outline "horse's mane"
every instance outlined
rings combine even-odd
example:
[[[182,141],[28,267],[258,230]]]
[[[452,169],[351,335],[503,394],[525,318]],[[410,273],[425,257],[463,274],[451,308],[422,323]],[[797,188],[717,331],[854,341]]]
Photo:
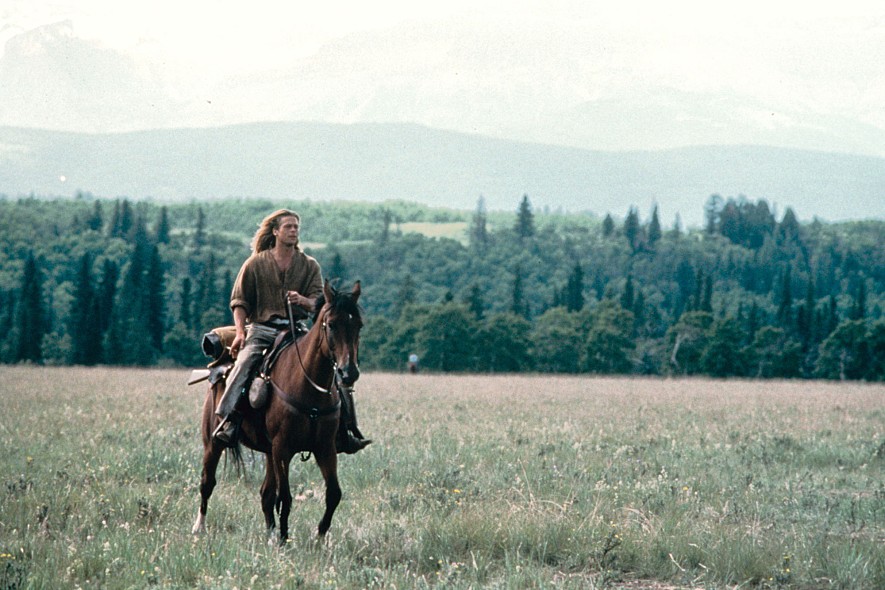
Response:
[[[334,312],[340,314],[351,314],[356,320],[361,320],[362,311],[360,306],[354,299],[350,293],[341,292],[330,285],[330,289],[332,293],[332,300],[330,304]],[[316,323],[320,313],[326,302],[324,292],[317,296],[313,319],[313,323]]]

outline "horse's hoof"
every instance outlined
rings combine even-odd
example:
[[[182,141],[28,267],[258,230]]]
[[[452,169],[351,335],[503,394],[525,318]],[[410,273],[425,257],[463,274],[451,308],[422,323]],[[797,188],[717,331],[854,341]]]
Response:
[[[192,529],[192,534],[196,536],[202,535],[205,531],[205,518],[199,513],[197,519]]]

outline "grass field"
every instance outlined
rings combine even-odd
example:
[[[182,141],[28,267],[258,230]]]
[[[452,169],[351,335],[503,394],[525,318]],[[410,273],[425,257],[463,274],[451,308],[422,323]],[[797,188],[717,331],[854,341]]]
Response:
[[[365,374],[357,387],[361,426],[377,442],[358,455],[341,457],[339,470],[345,495],[327,539],[316,541],[315,529],[322,512],[322,482],[314,463],[293,463],[292,539],[286,546],[268,545],[258,500],[264,457],[246,453],[246,474],[224,469],[209,507],[207,535],[196,539],[190,533],[197,509],[201,447],[197,425],[204,387],[184,385],[189,371],[1,367],[0,430],[5,449],[0,461],[0,590],[19,588],[656,588],[885,588],[885,386],[858,384],[619,379],[536,376],[450,376]]]

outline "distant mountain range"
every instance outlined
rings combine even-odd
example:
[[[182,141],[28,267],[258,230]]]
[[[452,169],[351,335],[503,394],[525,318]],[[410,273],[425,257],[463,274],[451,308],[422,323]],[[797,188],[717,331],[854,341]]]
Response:
[[[755,146],[707,146],[655,151],[606,152],[506,140],[438,130],[410,124],[259,123],[200,129],[177,129],[108,134],[88,134],[0,127],[0,193],[10,197],[32,194],[40,196],[69,196],[81,191],[100,197],[152,198],[171,202],[231,197],[288,199],[381,201],[399,199],[460,209],[473,209],[482,195],[489,210],[514,210],[525,193],[536,210],[589,211],[599,215],[623,216],[631,206],[637,206],[644,220],[657,203],[663,224],[669,225],[677,212],[687,226],[702,224],[704,202],[714,193],[726,197],[743,195],[754,200],[764,198],[780,212],[792,206],[801,221],[885,218],[885,158]]]

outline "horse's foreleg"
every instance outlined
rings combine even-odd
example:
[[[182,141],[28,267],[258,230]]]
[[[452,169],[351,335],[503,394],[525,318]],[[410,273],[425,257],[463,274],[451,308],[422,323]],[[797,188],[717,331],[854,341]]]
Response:
[[[342,498],[342,493],[337,474],[337,455],[334,451],[322,457],[317,457],[316,460],[324,479],[326,488],[325,499],[325,512],[318,526],[318,536],[324,536],[331,526],[333,515]]]
[[[266,528],[269,538],[276,526],[274,514],[274,510],[277,498],[277,482],[273,466],[274,462],[274,457],[272,453],[266,454],[266,469],[265,478],[260,489],[262,509],[264,514],[266,523]]]
[[[210,498],[216,484],[216,470],[223,450],[210,442],[204,447],[203,466],[200,488],[201,500],[197,517],[192,530],[192,534],[199,535],[205,531],[205,522],[209,498]]]
[[[280,543],[285,544],[288,538],[288,518],[291,510],[292,500],[289,481],[289,465],[291,457],[288,453],[286,456],[281,456],[274,452],[274,459],[273,464],[275,477],[277,484],[277,503],[280,509],[279,515],[280,537]]]

